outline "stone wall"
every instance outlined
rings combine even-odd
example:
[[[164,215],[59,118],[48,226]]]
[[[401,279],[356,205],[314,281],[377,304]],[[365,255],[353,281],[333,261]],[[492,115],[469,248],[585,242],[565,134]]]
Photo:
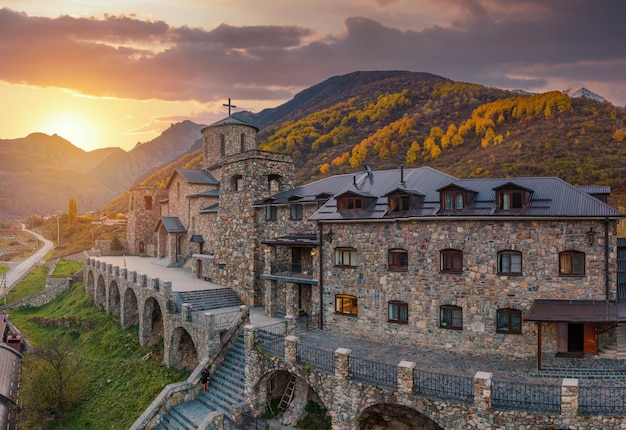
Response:
[[[489,345],[491,353],[515,356],[530,356],[536,353],[536,324],[529,322],[523,324],[522,335],[496,333],[496,311],[507,307],[526,312],[535,299],[605,299],[605,258],[603,237],[590,246],[585,235],[591,224],[597,232],[605,229],[602,223],[583,223],[575,221],[506,221],[438,220],[403,222],[338,224],[333,226],[336,236],[331,244],[324,242],[324,307],[326,327],[345,333],[372,339],[386,338],[391,342],[457,350],[461,352],[485,352],[484,345]],[[559,276],[559,251],[574,250],[586,253],[585,277]],[[497,252],[512,249],[522,253],[522,276],[505,276],[497,273]],[[440,308],[443,304],[462,307],[463,330],[440,329]],[[440,273],[440,251],[448,248],[463,251],[463,271],[459,273]],[[614,300],[616,290],[616,225],[610,224],[609,251],[609,289]],[[358,317],[335,314],[335,294],[355,295],[358,300]],[[334,267],[334,247],[355,247],[358,254],[357,267]],[[403,272],[389,271],[387,265],[388,249],[401,248],[408,252],[408,270]],[[388,322],[388,303],[392,299],[408,303],[408,325]],[[555,351],[555,325],[550,325],[545,338],[544,351]]]
[[[154,245],[154,229],[158,221],[160,214],[160,209],[158,201],[160,189],[156,186],[134,186],[129,191],[129,209],[127,215],[127,227],[126,236],[128,249],[127,252],[131,254],[144,254],[149,253],[148,248]]]

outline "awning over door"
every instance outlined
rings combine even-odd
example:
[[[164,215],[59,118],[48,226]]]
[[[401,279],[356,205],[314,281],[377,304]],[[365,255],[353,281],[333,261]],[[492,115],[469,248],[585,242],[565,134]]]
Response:
[[[614,323],[621,322],[626,322],[626,304],[612,301],[594,300],[565,300],[539,299],[534,301],[524,317],[525,321],[595,323],[610,322]]]

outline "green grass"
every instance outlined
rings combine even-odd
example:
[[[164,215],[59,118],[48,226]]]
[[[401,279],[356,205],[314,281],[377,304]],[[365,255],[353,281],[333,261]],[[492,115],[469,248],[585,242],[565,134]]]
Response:
[[[10,268],[7,264],[4,264],[0,263],[0,276],[5,274]]]
[[[10,304],[13,303],[27,296],[41,292],[44,288],[48,271],[48,267],[42,264],[35,268],[27,275],[11,290],[7,296],[6,304]]]
[[[64,423],[50,422],[46,429],[66,428],[71,429],[128,429],[167,384],[184,380],[188,374],[161,366],[163,353],[161,348],[146,348],[139,345],[137,327],[122,330],[117,319],[96,309],[91,298],[85,296],[83,283],[76,283],[73,287],[51,303],[42,307],[10,312],[10,319],[23,333],[28,340],[35,345],[42,343],[44,339],[60,336],[70,336],[76,338],[72,343],[87,373],[90,384],[88,397]],[[68,327],[58,328],[42,328],[37,321],[37,317],[51,320],[63,318],[76,323]]]
[[[65,277],[74,275],[77,272],[83,267],[83,264],[72,260],[61,259],[57,264],[53,273],[51,277]]]

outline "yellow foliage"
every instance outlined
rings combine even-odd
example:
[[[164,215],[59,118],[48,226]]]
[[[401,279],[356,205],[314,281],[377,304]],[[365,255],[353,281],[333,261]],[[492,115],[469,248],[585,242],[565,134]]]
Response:
[[[330,167],[331,166],[327,163],[324,164],[319,167],[319,169],[320,173],[324,174],[328,172]]]

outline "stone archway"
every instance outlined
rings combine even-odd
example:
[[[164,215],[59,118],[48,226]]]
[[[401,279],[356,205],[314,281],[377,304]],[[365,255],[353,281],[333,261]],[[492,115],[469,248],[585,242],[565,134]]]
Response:
[[[178,327],[172,332],[171,345],[171,354],[170,352],[171,361],[170,365],[175,368],[180,370],[193,371],[199,363],[196,346],[191,336],[187,330],[182,327]]]
[[[95,287],[93,271],[89,270],[87,274],[86,291],[86,295],[90,297],[94,297]]]
[[[140,336],[143,341],[142,344],[147,346],[162,344],[164,340],[164,324],[163,315],[158,301],[154,297],[149,297],[146,301],[144,305],[142,319],[142,331]],[[159,349],[163,352],[163,347]]]
[[[103,276],[99,275],[96,287],[95,295],[94,300],[96,306],[100,309],[106,311],[106,291],[105,282]]]
[[[361,414],[358,420],[358,428],[364,430],[441,430],[444,428],[430,418],[409,407],[395,404],[376,404],[365,409]]]
[[[123,309],[121,310],[122,314],[121,313],[122,326],[125,328],[137,325],[139,324],[139,312],[137,300],[135,293],[132,288],[127,288],[124,294],[124,298]]]
[[[291,426],[295,426],[298,421],[302,420],[306,420],[309,428],[324,428],[323,422],[325,421],[330,425],[330,416],[322,400],[311,385],[305,380],[294,374],[287,371],[278,370],[267,374],[262,377],[256,385],[256,389],[265,402],[266,408],[265,413],[275,417],[282,425]],[[283,396],[291,384],[293,387],[293,396],[287,408],[279,408]],[[308,409],[313,412],[307,412]]]
[[[117,283],[114,281],[112,281],[109,286],[109,313],[116,317],[120,317],[121,313],[121,303],[119,289]]]

